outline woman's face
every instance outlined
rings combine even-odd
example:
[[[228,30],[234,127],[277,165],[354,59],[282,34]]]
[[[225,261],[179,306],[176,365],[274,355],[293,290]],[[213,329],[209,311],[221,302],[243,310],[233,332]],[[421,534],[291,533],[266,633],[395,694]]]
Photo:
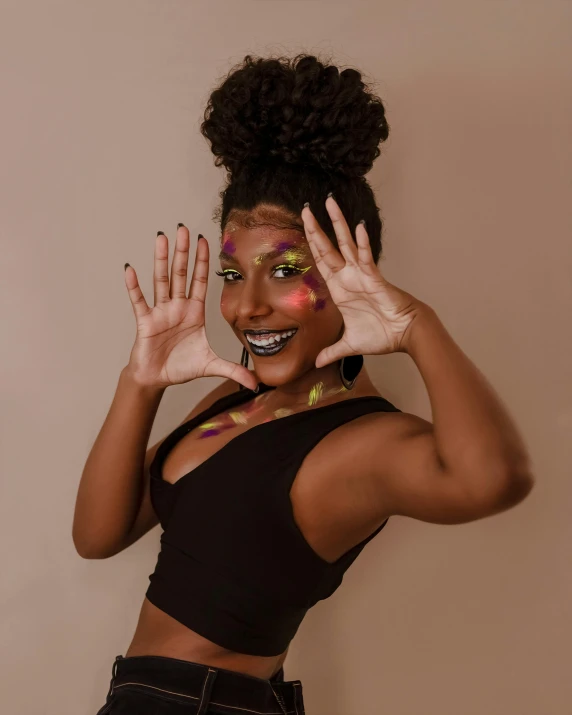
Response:
[[[223,284],[220,306],[222,314],[248,351],[258,379],[271,386],[286,384],[315,369],[315,358],[323,348],[337,342],[342,331],[343,321],[340,311],[332,300],[325,282],[316,266],[304,233],[293,229],[278,229],[270,227],[244,228],[232,225],[222,236],[220,260]],[[294,330],[294,335],[272,341],[266,346],[256,346],[248,341],[247,333],[265,330],[275,335]],[[250,334],[256,341],[268,340],[271,336]]]

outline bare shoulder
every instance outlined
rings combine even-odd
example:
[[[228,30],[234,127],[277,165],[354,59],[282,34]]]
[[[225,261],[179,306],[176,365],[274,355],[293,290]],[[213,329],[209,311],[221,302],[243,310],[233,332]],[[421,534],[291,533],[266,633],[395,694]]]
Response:
[[[337,434],[329,446],[333,464],[339,465],[339,469],[347,474],[347,467],[351,464],[352,481],[365,490],[373,489],[378,490],[380,473],[395,470],[396,465],[402,464],[404,469],[415,463],[419,464],[432,452],[433,438],[433,424],[415,414],[399,411],[377,411],[362,415],[346,423],[336,430]]]

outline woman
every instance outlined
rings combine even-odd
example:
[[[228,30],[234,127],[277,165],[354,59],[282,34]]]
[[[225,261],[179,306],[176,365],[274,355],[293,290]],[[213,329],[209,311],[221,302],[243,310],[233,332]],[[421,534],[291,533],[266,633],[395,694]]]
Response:
[[[244,348],[240,366],[217,356],[207,342],[204,312],[209,264],[209,243],[199,234],[189,293],[186,287],[190,244],[188,228],[179,223],[169,278],[167,237],[159,231],[155,246],[153,308],[145,302],[134,269],[126,264],[125,280],[137,322],[137,337],[128,363],[122,371],[113,404],[88,458],[79,487],[72,534],[78,553],[85,558],[107,558],[128,547],[159,522],[163,528],[160,555],[142,606],[135,634],[125,656],[116,656],[107,701],[98,714],[304,713],[301,681],[285,681],[283,666],[289,645],[308,609],[335,591],[352,562],[394,513],[438,524],[460,524],[506,510],[526,497],[533,484],[527,451],[509,415],[482,375],[455,343],[431,307],[387,281],[378,270],[382,225],[371,188],[364,179],[389,132],[382,102],[366,90],[358,72],[325,65],[312,55],[287,60],[246,58],[212,94],[201,130],[229,175],[220,210],[221,312]],[[420,370],[430,397],[434,423],[401,411],[380,395],[363,367],[363,354],[384,355],[394,352],[407,352]],[[145,450],[164,389],[206,376],[219,376],[227,379],[204,398],[166,439]]]

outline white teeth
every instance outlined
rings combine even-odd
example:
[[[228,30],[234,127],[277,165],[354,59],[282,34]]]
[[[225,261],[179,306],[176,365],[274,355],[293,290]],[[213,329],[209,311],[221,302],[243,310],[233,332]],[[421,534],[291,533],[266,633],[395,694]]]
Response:
[[[283,333],[274,335],[268,338],[260,339],[256,339],[252,338],[248,333],[246,336],[247,340],[252,344],[263,347],[272,345],[289,336],[293,335],[297,331],[291,330]]]

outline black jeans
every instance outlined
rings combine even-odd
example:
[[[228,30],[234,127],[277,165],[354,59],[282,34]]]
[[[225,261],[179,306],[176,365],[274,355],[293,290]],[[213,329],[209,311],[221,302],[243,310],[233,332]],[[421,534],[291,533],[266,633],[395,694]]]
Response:
[[[111,680],[106,702],[96,715],[251,715],[305,715],[302,692],[301,680],[285,681],[283,667],[270,681],[229,670],[162,656],[143,656],[125,657],[117,655],[113,664]]]

